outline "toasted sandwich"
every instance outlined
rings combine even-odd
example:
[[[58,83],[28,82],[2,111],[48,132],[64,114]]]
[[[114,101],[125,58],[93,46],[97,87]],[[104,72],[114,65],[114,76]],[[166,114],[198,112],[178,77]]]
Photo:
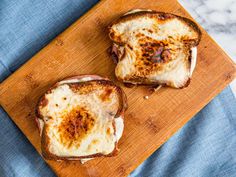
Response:
[[[127,107],[126,102],[126,98],[121,88],[117,86],[111,81],[105,78],[95,75],[81,75],[63,80],[57,83],[44,94],[39,101],[36,111],[36,122],[37,122],[41,137],[41,147],[43,156],[47,159],[58,160],[80,160],[84,162],[93,158],[103,156],[115,156],[118,150],[118,142],[122,135],[124,127],[124,112]]]
[[[182,88],[188,86],[194,69],[196,65],[197,53],[197,45],[199,44],[201,37],[201,32],[197,25],[192,21],[186,18],[175,15],[170,13],[158,12],[151,10],[139,10],[137,9],[127,13],[115,21],[108,27],[109,31],[109,36],[113,43],[112,50],[112,56],[117,58],[117,65],[115,69],[115,75],[121,82],[137,85],[137,84],[148,85],[165,85],[176,88]]]

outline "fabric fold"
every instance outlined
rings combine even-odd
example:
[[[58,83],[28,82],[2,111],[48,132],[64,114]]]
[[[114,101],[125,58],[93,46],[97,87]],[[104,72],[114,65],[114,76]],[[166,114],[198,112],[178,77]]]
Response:
[[[0,59],[0,83],[8,77],[11,73],[11,71],[5,66],[4,65],[1,61]]]

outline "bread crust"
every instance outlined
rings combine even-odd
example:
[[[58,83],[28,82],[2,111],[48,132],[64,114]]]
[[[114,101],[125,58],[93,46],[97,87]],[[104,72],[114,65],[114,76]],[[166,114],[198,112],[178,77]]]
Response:
[[[127,99],[122,89],[107,78],[102,77],[98,75],[80,75],[78,76],[74,76],[66,78],[60,81],[55,84],[40,98],[36,108],[36,113],[35,121],[39,130],[40,133],[41,131],[41,148],[42,154],[45,159],[52,160],[78,160],[90,158],[101,157],[109,157],[114,156],[117,154],[118,150],[118,142],[115,143],[115,147],[113,151],[111,153],[107,154],[98,153],[90,155],[84,156],[65,156],[61,157],[51,153],[49,150],[49,145],[50,141],[47,135],[47,124],[45,123],[42,131],[39,124],[39,119],[43,120],[43,118],[40,112],[40,106],[46,106],[47,101],[45,95],[49,93],[58,86],[59,86],[61,81],[64,81],[74,79],[81,79],[86,77],[90,77],[96,80],[93,80],[84,82],[70,83],[68,85],[79,88],[80,87],[86,86],[88,84],[92,82],[97,82],[95,83],[101,84],[105,86],[114,86],[119,96],[119,107],[114,119],[120,117],[124,120],[124,113],[127,108]],[[115,124],[113,124],[114,129],[115,128]],[[117,131],[114,131],[114,135],[115,133]]]

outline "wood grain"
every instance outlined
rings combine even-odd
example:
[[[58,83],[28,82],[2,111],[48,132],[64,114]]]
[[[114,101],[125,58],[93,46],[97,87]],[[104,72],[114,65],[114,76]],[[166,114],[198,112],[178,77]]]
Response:
[[[209,36],[202,28],[203,35],[201,43],[198,48],[198,59],[197,66],[190,85],[185,89],[180,89],[163,88],[155,94],[151,95],[148,101],[142,98],[148,93],[144,87],[132,88],[126,88],[117,82],[117,84],[122,86],[128,98],[129,108],[125,115],[125,129],[124,134],[119,144],[120,150],[119,154],[115,157],[107,158],[100,158],[89,162],[83,165],[76,161],[62,162],[46,161],[59,176],[126,176],[148,157],[212,99],[235,78],[235,65],[225,53]],[[61,79],[72,75],[85,74],[99,74],[115,80],[114,73],[114,65],[107,52],[107,50],[111,44],[106,32],[107,25],[113,20],[129,10],[136,8],[148,8],[172,13],[191,18],[187,12],[175,0],[128,0],[103,0],[38,53],[22,67],[13,74],[0,85],[0,102],[3,107],[37,150],[40,154],[40,137],[33,119],[35,107],[38,99],[52,84]]]

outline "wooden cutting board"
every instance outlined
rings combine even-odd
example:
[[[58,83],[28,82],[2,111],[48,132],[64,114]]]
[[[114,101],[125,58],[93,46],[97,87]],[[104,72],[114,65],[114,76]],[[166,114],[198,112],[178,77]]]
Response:
[[[46,161],[58,175],[63,176],[126,176],[148,157],[180,128],[188,121],[233,80],[235,76],[235,65],[225,53],[209,36],[202,28],[203,35],[201,43],[198,48],[198,59],[197,66],[190,85],[184,89],[179,89],[163,88],[155,94],[151,95],[148,100],[142,99],[147,94],[147,90],[143,87],[133,88],[126,88],[121,85],[128,97],[129,108],[125,115],[125,129],[124,134],[119,144],[120,150],[119,154],[115,157],[107,158],[100,158],[81,165],[78,161],[62,162]],[[34,121],[34,112],[37,101],[42,94],[54,83],[59,80],[69,76],[81,74],[97,74],[105,76],[115,80],[114,73],[114,65],[107,52],[111,44],[106,31],[107,25],[115,19],[129,10],[136,8],[147,8],[172,13],[191,18],[187,12],[181,6],[176,0],[104,0],[99,3],[86,14],[44,48],[0,85],[0,102],[2,106],[30,141],[40,154],[40,137]]]

